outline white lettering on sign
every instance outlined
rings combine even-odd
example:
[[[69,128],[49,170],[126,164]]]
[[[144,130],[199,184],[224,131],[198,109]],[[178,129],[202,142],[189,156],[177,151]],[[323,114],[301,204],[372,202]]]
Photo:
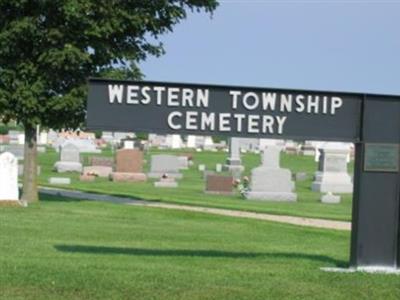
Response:
[[[178,118],[182,117],[182,113],[176,111],[170,114],[169,113],[168,120],[168,124],[171,129],[178,130],[182,128],[182,127],[178,122],[178,124],[174,122],[174,118]]]
[[[343,103],[343,100],[341,98],[337,97],[332,97],[332,99],[331,114],[333,115],[335,114],[337,109],[341,107]]]
[[[309,114],[317,114],[321,113],[334,115],[338,109],[342,106],[343,100],[339,97],[331,97],[315,95],[309,95],[299,94],[295,96],[291,94],[281,93],[283,94],[261,92],[261,101],[258,94],[254,92],[243,93],[239,91],[230,91],[232,109],[236,110],[242,107],[247,110],[256,111],[254,110],[263,111],[272,111],[284,113],[289,113],[293,112],[301,113],[305,112]]]
[[[225,132],[235,131],[241,133],[245,127],[247,132],[257,134],[276,134],[280,135],[283,134],[283,130],[287,117],[285,116],[279,116],[263,115],[263,116],[251,114],[250,115],[240,114],[222,113],[218,114],[192,111],[188,111],[184,113],[177,111],[173,111],[168,116],[168,125],[170,129],[177,130],[184,129],[189,131],[206,130]]]
[[[177,86],[173,87],[157,85],[156,86],[135,84],[108,84],[108,99],[110,104],[145,105],[167,107],[169,110],[166,122],[169,128],[173,130],[200,131],[210,131],[257,134],[273,134],[280,135],[284,134],[286,124],[294,114],[313,115],[336,115],[343,106],[343,99],[337,96],[321,95],[314,93],[298,92],[294,93],[282,92],[268,92],[257,90],[253,91],[247,88],[243,91],[239,90],[231,90],[227,91],[230,102],[223,110],[218,102],[214,102],[210,108],[210,90],[206,88],[181,87]],[[218,101],[219,92],[212,95]],[[218,108],[218,112],[212,111],[214,106]],[[178,110],[182,107],[183,111]]]
[[[108,87],[109,97],[109,101],[110,103],[114,103],[115,99],[116,99],[118,103],[122,103],[123,94],[123,90],[124,86],[122,85],[109,85]]]
[[[128,90],[127,95],[127,103],[130,104],[138,104],[139,102],[137,98],[138,96],[137,90],[138,92],[139,88],[138,86],[134,86],[130,85],[127,89]]]
[[[156,86],[152,87],[148,86],[130,85],[108,85],[109,103],[114,103],[116,102],[120,104],[124,103],[129,104],[149,104],[154,103],[159,106],[165,105],[171,107],[192,107],[205,108],[209,107],[209,89],[197,89],[173,87],[168,87]]]

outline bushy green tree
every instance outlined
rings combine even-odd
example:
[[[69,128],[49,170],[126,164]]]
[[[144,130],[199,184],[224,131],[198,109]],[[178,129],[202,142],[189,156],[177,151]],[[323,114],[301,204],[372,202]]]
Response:
[[[186,17],[188,10],[205,11],[211,13],[217,6],[217,0],[0,0],[0,117],[3,122],[14,120],[24,125],[25,134],[25,149],[23,191],[22,198],[27,201],[38,201],[36,170],[37,164],[36,139],[36,125],[46,128],[60,129],[65,128],[75,128],[81,124],[85,115],[86,82],[88,77],[110,73],[114,76],[140,77],[140,72],[135,64],[150,55],[160,56],[164,51],[157,39],[161,34],[172,31],[174,25]]]

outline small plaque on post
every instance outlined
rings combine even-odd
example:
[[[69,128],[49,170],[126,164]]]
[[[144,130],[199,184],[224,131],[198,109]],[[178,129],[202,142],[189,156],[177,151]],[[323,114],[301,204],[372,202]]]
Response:
[[[371,172],[399,172],[399,144],[366,144],[365,148],[364,171]]]

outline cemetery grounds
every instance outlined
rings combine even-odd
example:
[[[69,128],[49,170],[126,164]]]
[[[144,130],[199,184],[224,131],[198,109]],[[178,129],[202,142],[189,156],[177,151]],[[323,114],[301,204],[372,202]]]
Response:
[[[34,204],[25,209],[0,207],[0,299],[251,299],[400,299],[400,277],[396,275],[353,273],[332,273],[320,271],[320,267],[347,267],[351,232],[303,227],[270,222],[179,211],[78,200],[42,195],[40,204]],[[269,203],[244,200],[240,196],[224,197],[203,194],[204,181],[196,166],[202,162],[210,169],[225,161],[226,152],[193,152],[194,166],[185,172],[178,189],[155,189],[151,183],[115,183],[100,179],[93,183],[79,182],[78,175],[70,175],[73,184],[65,188],[127,196],[136,198],[203,206],[342,220],[351,220],[351,195],[343,195],[341,205],[318,204],[320,194],[310,192],[311,174],[317,169],[312,157],[282,155],[282,167],[289,167],[293,172],[304,171],[310,175],[309,181],[296,182],[299,199],[297,203]],[[50,171],[59,154],[50,150],[40,156],[41,171],[40,184],[45,186],[49,177],[58,175]],[[247,154],[242,158],[247,172],[259,164],[259,156]],[[146,155],[147,162],[150,154],[160,152],[155,149]],[[109,150],[102,153],[112,155]]]

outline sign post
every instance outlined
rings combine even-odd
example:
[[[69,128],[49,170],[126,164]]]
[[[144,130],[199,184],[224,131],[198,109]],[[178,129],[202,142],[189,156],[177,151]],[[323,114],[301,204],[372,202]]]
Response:
[[[193,84],[91,79],[89,83],[89,91],[87,107],[87,127],[92,130],[131,131],[178,134],[217,135],[225,135],[233,137],[251,137],[352,142],[356,144],[356,151],[350,265],[354,267],[382,267],[397,268],[400,257],[399,248],[399,187],[400,97],[349,93],[225,86]]]

